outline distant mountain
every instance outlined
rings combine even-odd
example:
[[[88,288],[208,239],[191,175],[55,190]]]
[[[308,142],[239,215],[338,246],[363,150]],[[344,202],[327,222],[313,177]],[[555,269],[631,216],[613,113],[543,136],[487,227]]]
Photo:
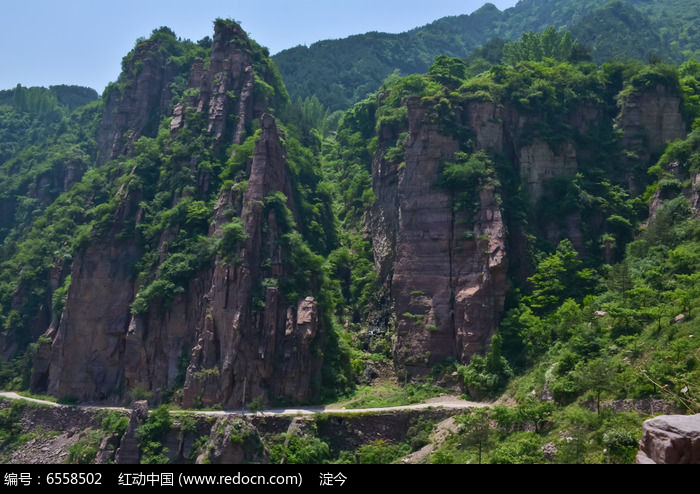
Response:
[[[402,74],[424,73],[437,55],[464,57],[493,38],[515,40],[524,32],[540,32],[553,25],[559,29],[568,29],[584,44],[588,46],[595,61],[602,62],[612,58],[634,58],[646,61],[652,55],[678,63],[698,52],[700,31],[696,26],[700,12],[700,0],[576,0],[521,0],[515,7],[502,11],[489,2],[470,15],[444,17],[428,25],[399,34],[373,32],[337,40],[321,41],[310,46],[298,46],[281,52],[274,56],[292,100],[316,95],[322,104],[333,110],[346,108],[380,86],[383,80],[396,69]]]
[[[18,85],[15,89],[0,90],[0,105],[8,105],[19,111],[26,111],[32,113],[41,113],[61,107],[70,111],[98,99],[98,94],[94,89],[75,85],[59,85],[51,86],[47,89],[42,87],[36,87],[28,88]]]

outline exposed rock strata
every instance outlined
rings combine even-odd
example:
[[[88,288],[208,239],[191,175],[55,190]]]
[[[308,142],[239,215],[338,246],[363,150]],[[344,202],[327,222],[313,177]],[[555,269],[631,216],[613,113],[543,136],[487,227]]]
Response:
[[[665,143],[685,137],[686,133],[686,125],[680,112],[681,97],[661,84],[650,90],[633,92],[626,97],[621,105],[620,113],[615,126],[623,132],[621,147],[625,152],[623,158],[625,168],[631,170],[638,166],[644,169],[649,166],[652,158],[662,151]],[[630,172],[628,179],[631,190],[640,192],[641,184],[634,184]]]
[[[282,191],[288,199],[287,206],[293,210],[291,186],[286,170],[284,151],[273,117],[264,115],[261,122],[263,131],[254,153],[247,190],[243,196],[242,215],[246,237],[236,257],[240,261],[234,265],[223,259],[218,259],[213,274],[211,288],[206,298],[206,316],[198,334],[185,384],[184,405],[223,403],[225,407],[240,408],[258,396],[267,401],[273,397],[284,397],[296,401],[307,399],[317,392],[320,362],[312,357],[311,347],[321,336],[316,301],[309,297],[290,308],[278,287],[269,286],[264,289],[264,310],[260,311],[253,307],[252,293],[260,289],[264,278],[283,278],[290,274],[284,263],[277,214],[274,209],[266,210],[264,200],[271,192]],[[270,267],[260,268],[266,256]],[[224,199],[219,210],[223,211],[227,205]]]
[[[81,400],[120,401],[137,390],[149,392],[155,401],[185,379],[182,363],[191,361],[186,377],[183,403],[239,407],[255,398],[300,401],[310,400],[319,393],[321,360],[313,348],[322,343],[323,331],[315,299],[288,300],[277,286],[263,287],[263,280],[287,277],[291,268],[284,265],[285,254],[277,212],[264,206],[266,196],[279,191],[287,197],[286,205],[297,218],[284,146],[274,118],[261,112],[266,99],[255,94],[253,61],[244,48],[249,43],[241,28],[231,23],[217,23],[209,67],[195,61],[190,73],[190,87],[200,90],[189,105],[208,119],[207,129],[215,145],[243,142],[254,118],[260,118],[261,132],[249,169],[248,185],[242,194],[224,190],[217,204],[214,224],[210,235],[219,238],[232,210],[242,219],[245,239],[231,258],[218,258],[214,266],[199,272],[167,308],[154,301],[146,314],[131,315],[131,305],[140,286],[134,276],[136,263],[143,256],[138,239],[121,234],[126,224],[141,221],[140,197],[129,193],[128,184],[120,189],[111,229],[80,253],[72,265],[72,279],[62,319],[48,330],[39,348],[32,378],[32,390]],[[145,61],[135,81],[121,92],[110,97],[100,131],[100,143],[103,160],[125,153],[137,135],[148,132],[143,115],[159,115],[166,106],[167,94],[163,89],[169,73],[155,70],[165,63],[148,43],[135,53]],[[175,107],[170,131],[176,133],[188,124],[183,105]],[[160,241],[161,263],[171,237],[165,231]],[[196,162],[182,165],[196,169]],[[256,302],[255,294],[260,293],[263,299]],[[198,185],[206,190],[206,179]]]
[[[601,126],[612,129],[613,122],[602,106],[584,105],[568,114],[570,136],[557,141],[540,134],[542,125],[535,117],[507,104],[501,106],[488,102],[469,102],[455,108],[456,124],[466,126],[469,142],[445,135],[418,99],[408,99],[407,104],[408,122],[403,129],[383,125],[377,129],[378,147],[372,162],[373,191],[376,199],[366,220],[372,240],[376,269],[396,318],[395,362],[412,374],[419,374],[448,357],[467,363],[472,355],[486,349],[501,317],[507,286],[506,272],[510,263],[515,265],[523,279],[528,276],[526,253],[527,243],[525,232],[501,210],[498,186],[481,186],[475,213],[455,212],[449,194],[436,186],[443,166],[459,150],[486,151],[513,168],[533,215],[542,200],[551,200],[549,188],[553,179],[573,179],[582,163],[588,164],[595,160],[595,153],[582,144],[589,133]],[[652,90],[631,92],[622,102],[616,126],[624,132],[619,148],[636,154],[634,166],[648,167],[652,157],[664,143],[684,135],[685,127],[680,111],[680,99],[662,85]],[[543,236],[553,245],[568,237],[579,252],[584,250],[583,220],[579,211],[569,211],[554,218],[532,218]],[[384,156],[385,151],[394,146],[402,130],[408,133],[402,160],[391,161]],[[585,227],[591,229],[601,228],[604,218],[593,217]],[[613,263],[614,247],[609,245],[607,259]]]
[[[372,208],[371,222],[376,262],[394,302],[398,320],[395,350],[396,361],[412,374],[420,373],[446,358],[456,358],[466,362],[473,354],[485,350],[498,321],[507,288],[505,246],[505,230],[494,188],[485,188],[480,192],[478,213],[472,218],[453,211],[450,195],[435,187],[442,164],[459,150],[459,142],[438,132],[437,126],[429,122],[428,111],[415,100],[408,102],[408,135],[405,154],[405,165],[387,163],[379,153],[373,164],[374,190],[378,199]],[[487,142],[498,143],[498,137],[489,137]]]

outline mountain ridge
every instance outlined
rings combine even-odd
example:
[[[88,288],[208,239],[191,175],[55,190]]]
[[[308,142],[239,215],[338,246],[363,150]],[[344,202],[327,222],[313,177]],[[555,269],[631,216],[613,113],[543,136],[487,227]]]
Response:
[[[660,2],[649,2],[645,0],[590,0],[583,2],[568,2],[561,0],[532,1],[522,0],[515,6],[503,11],[488,3],[470,14],[446,17],[402,33],[392,34],[374,32],[342,39],[320,41],[308,46],[300,46],[281,51],[272,57],[279,67],[293,100],[315,96],[332,111],[346,108],[379,87],[385,78],[397,69],[403,75],[425,72],[436,56],[445,55],[463,58],[495,37],[511,42],[526,32],[540,32],[553,25],[558,29],[569,29],[592,44],[594,60],[601,62],[613,57],[635,58],[642,56],[644,61],[652,55],[678,62],[690,57],[682,52],[698,45],[698,34],[694,30],[692,9],[700,7],[697,1],[675,0]],[[636,39],[616,48],[611,40],[619,36],[620,30],[602,29],[593,14],[605,15],[611,4],[617,12],[626,12],[624,19],[631,22],[617,24]],[[686,12],[674,24],[674,29],[661,29],[669,14],[677,11]],[[640,21],[653,36],[642,38],[635,34]],[[604,39],[599,45],[591,32]],[[688,36],[687,29],[692,30],[695,34]]]

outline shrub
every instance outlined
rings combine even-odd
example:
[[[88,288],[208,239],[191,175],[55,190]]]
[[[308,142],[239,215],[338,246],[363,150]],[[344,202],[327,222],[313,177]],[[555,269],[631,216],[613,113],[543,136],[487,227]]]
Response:
[[[148,418],[145,423],[136,430],[136,435],[142,455],[141,464],[161,464],[168,463],[167,452],[167,448],[164,448],[161,442],[164,437],[172,426],[172,420],[167,405],[162,405],[154,411],[150,413]]]

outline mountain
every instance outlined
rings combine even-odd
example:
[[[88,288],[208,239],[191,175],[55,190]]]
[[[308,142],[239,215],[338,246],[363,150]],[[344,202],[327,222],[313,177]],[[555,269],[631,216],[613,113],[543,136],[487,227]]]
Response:
[[[332,111],[346,108],[377,88],[396,69],[403,75],[425,72],[437,55],[444,55],[463,58],[492,39],[516,40],[525,32],[541,32],[550,26],[571,31],[578,40],[590,49],[595,61],[603,62],[611,58],[633,58],[645,61],[652,55],[674,62],[681,62],[697,52],[700,35],[695,28],[700,4],[697,0],[666,0],[662,1],[640,0],[590,0],[573,2],[568,0],[522,0],[515,6],[502,12],[490,3],[469,15],[446,17],[427,25],[401,34],[369,33],[338,40],[319,41],[308,47],[298,46],[273,55],[293,100],[315,96]]]
[[[18,225],[23,219],[8,203],[5,221],[13,229],[6,243],[2,303],[9,312],[3,340],[4,355],[12,354],[20,342],[39,341],[30,386],[65,399],[112,400],[142,392],[158,400],[178,389],[187,405],[221,403],[233,408],[246,399],[311,401],[319,399],[323,359],[317,358],[333,344],[323,292],[322,258],[309,247],[304,235],[323,253],[333,246],[333,223],[322,194],[314,157],[291,136],[286,137],[270,112],[287,104],[287,93],[265,51],[247,37],[236,23],[218,20],[211,46],[178,41],[168,28],[157,30],[124,58],[121,78],[105,90],[98,107],[76,110],[64,124],[85,111],[98,112],[99,118],[83,130],[91,134],[85,160],[89,165],[76,169],[69,190],[52,203],[35,223]],[[16,204],[34,200],[31,190],[27,198],[10,197]],[[35,173],[10,169],[7,178]]]
[[[93,102],[90,91],[72,91],[74,110],[53,90],[16,88],[0,107],[11,144],[0,166],[2,245],[0,252],[0,387],[45,394],[67,403],[129,404],[137,400],[164,406],[148,416],[142,403],[134,408],[129,426],[117,416],[105,417],[94,435],[74,443],[73,460],[101,458],[153,462],[237,458],[241,461],[395,462],[424,445],[442,413],[373,415],[362,435],[347,433],[343,416],[319,416],[295,428],[226,417],[217,424],[172,421],[166,406],[259,410],[291,404],[341,403],[347,407],[419,402],[444,393],[464,394],[476,400],[501,396],[511,405],[463,415],[432,457],[435,462],[628,462],[641,433],[641,421],[652,409],[698,411],[698,331],[700,212],[700,65],[693,59],[679,66],[635,61],[593,64],[569,34],[550,28],[509,43],[490,42],[467,60],[439,55],[423,75],[393,76],[337,119],[313,99],[292,103],[274,61],[234,21],[217,19],[212,40],[182,41],[167,27],[158,28],[123,58],[121,77]],[[0,410],[0,455],[19,446],[31,413],[11,405]],[[121,453],[110,456],[102,436],[120,445]],[[612,23],[629,11],[610,5]],[[477,454],[473,435],[487,431]]]

